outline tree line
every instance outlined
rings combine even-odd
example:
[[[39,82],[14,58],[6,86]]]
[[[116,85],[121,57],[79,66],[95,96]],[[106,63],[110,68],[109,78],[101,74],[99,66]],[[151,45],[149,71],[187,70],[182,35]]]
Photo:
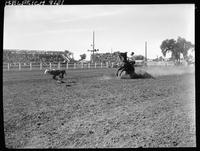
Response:
[[[161,51],[164,57],[165,57],[167,53],[171,52],[171,57],[173,61],[174,59],[175,63],[176,64],[180,64],[180,57],[182,53],[184,60],[188,62],[189,64],[190,58],[188,55],[188,52],[191,48],[193,52],[194,50],[195,52],[194,48],[194,44],[192,44],[189,40],[188,42],[185,38],[179,37],[178,36],[177,40],[172,39],[168,39],[164,40],[160,46]]]

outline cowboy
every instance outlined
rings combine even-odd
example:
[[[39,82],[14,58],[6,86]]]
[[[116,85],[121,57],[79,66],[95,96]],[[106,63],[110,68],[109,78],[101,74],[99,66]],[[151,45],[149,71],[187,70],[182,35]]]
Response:
[[[135,63],[135,59],[134,52],[131,52],[131,57],[129,57],[129,62],[134,65]]]

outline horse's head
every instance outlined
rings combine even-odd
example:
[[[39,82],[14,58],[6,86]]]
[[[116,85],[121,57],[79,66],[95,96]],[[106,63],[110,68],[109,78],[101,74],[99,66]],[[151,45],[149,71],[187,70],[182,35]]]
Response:
[[[50,69],[46,69],[44,72],[45,75],[49,70]]]

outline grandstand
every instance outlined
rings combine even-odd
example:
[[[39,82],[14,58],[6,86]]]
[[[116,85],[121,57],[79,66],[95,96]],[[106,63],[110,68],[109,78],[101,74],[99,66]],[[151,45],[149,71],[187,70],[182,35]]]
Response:
[[[29,50],[16,50],[4,49],[3,52],[3,62],[6,63],[16,63],[21,62],[21,63],[38,62],[60,62],[64,61],[64,59],[61,55],[61,54],[65,54],[65,51],[47,51]]]
[[[16,50],[4,49],[3,52],[3,62],[6,63],[22,63],[37,62],[35,63],[44,62],[48,63],[50,62],[55,63],[64,61],[64,58],[60,55],[67,53],[64,51],[47,51],[29,50]],[[93,57],[95,61],[97,63],[107,63],[115,62],[119,61],[118,56],[118,52],[113,52],[115,53],[97,53],[93,55],[91,55],[92,59]],[[72,57],[72,62],[77,62],[73,59]],[[72,56],[73,58],[73,53]]]
[[[113,63],[118,64],[116,63],[120,62],[118,55],[119,52],[115,52],[113,53],[96,53],[93,55],[92,56],[92,57],[94,61],[94,62],[98,63],[102,63],[100,62],[104,63],[108,62],[109,63]]]
[[[70,53],[72,56],[70,63],[78,63],[78,61],[74,60],[73,57],[73,53],[67,50],[63,51],[51,51],[27,50],[16,50],[4,49],[3,52],[3,62],[6,63],[14,64],[18,63],[29,64],[30,62],[35,63],[43,63],[43,64],[63,62],[64,61],[64,57],[63,59],[62,54]],[[118,55],[119,52],[117,51],[118,52],[108,53],[96,53],[91,55],[91,58],[93,58],[94,62],[98,64],[102,63],[104,64],[108,64],[109,67],[111,67],[119,65],[120,61]]]
[[[63,51],[49,51],[27,50],[16,50],[4,49],[3,52],[3,68],[7,70],[13,69],[14,68],[18,70],[20,70],[23,68],[29,68],[31,71],[33,68],[37,69],[50,68],[65,68],[69,69],[86,68],[104,68],[102,67],[112,68],[110,67],[118,68],[121,62],[118,56],[119,52],[109,53],[96,53],[91,55],[91,58],[93,58],[94,62],[82,60],[74,60],[73,55],[74,54],[67,50]],[[150,61],[150,59],[147,63],[148,66],[169,66],[174,65],[174,61],[163,61],[163,60],[158,62],[156,61]],[[140,57],[135,56],[135,60],[136,62],[135,66],[142,66],[145,64],[144,59],[145,58],[141,59],[141,55],[137,55]],[[69,62],[65,63],[64,60],[65,60],[62,56],[62,54],[67,55],[65,54],[72,55],[72,56]]]

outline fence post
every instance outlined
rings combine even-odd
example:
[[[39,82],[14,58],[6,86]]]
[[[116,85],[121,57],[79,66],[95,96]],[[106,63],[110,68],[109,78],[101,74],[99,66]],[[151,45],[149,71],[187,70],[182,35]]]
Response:
[[[82,61],[81,66],[83,69],[83,63]]]
[[[32,62],[30,62],[30,70],[32,70]]]
[[[58,68],[60,71],[60,62],[58,62]]]
[[[52,67],[52,66],[51,62],[49,65],[50,65],[50,71]]]
[[[66,69],[68,69],[68,62],[66,65]]]
[[[114,65],[114,62],[112,62],[112,69]]]
[[[106,62],[106,65],[108,69],[108,62]]]
[[[19,63],[19,71],[21,71],[21,63]]]
[[[42,62],[40,62],[40,70],[42,70]]]
[[[74,69],[76,69],[76,63],[74,63]]]
[[[8,62],[8,72],[10,69],[10,64]]]
[[[88,68],[90,68],[90,63],[88,63]]]
[[[95,63],[95,69],[96,67],[96,61]]]

